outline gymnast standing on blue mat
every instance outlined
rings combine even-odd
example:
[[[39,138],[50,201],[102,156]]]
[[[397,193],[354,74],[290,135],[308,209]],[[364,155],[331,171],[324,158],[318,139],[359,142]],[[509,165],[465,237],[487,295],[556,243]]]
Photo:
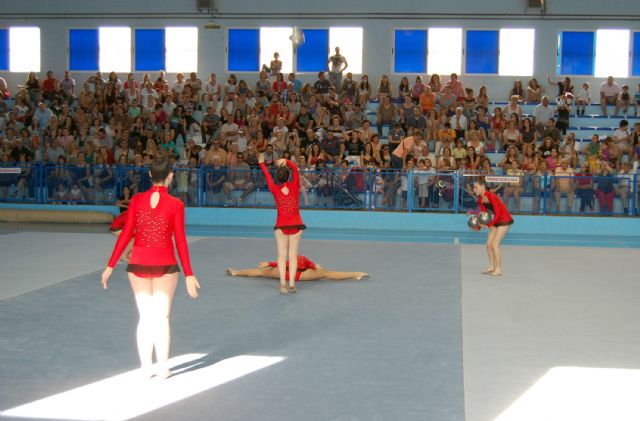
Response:
[[[136,231],[127,271],[140,316],[137,331],[137,342],[142,374],[147,377],[168,378],[171,374],[168,365],[171,338],[170,331],[170,319],[172,303],[178,280],[179,267],[175,258],[173,236],[185,274],[187,292],[194,299],[198,297],[199,284],[191,269],[189,254],[186,238],[184,216],[184,204],[167,192],[173,178],[170,161],[162,154],[158,154],[150,166],[150,171],[153,185],[149,191],[137,194],[131,199],[127,213],[127,218],[107,266],[101,276],[102,288],[107,289],[108,281],[116,264]],[[153,368],[153,353],[155,349],[157,368]]]
[[[511,215],[502,201],[497,195],[488,189],[485,179],[480,177],[474,181],[474,193],[478,198],[478,205],[482,212],[492,211],[493,215],[493,219],[485,225],[481,225],[489,230],[486,244],[489,262],[489,267],[481,273],[494,276],[498,276],[502,275],[502,263],[500,246],[502,241],[506,235],[514,221]]]

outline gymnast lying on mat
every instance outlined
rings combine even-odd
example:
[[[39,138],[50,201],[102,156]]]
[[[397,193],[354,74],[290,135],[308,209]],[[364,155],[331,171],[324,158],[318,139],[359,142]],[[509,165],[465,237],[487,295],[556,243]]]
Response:
[[[303,255],[298,255],[298,266],[296,276],[296,281],[311,281],[323,279],[327,279],[337,281],[353,279],[358,280],[369,277],[368,273],[362,272],[341,272],[328,270],[320,265],[316,264]],[[239,270],[228,268],[227,273],[232,276],[255,277],[263,277],[279,279],[280,278],[277,266],[277,262],[261,262],[257,268]],[[288,261],[286,267],[289,268]]]

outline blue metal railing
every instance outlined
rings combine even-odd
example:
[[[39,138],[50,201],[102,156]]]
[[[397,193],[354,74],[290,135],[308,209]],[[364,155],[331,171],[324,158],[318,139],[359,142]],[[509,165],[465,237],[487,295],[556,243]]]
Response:
[[[638,185],[640,178],[637,174],[598,175],[563,177],[546,174],[527,174],[515,176],[458,171],[444,172],[426,172],[420,169],[401,171],[383,169],[325,168],[301,171],[301,207],[306,208],[348,209],[369,211],[380,210],[399,211],[464,212],[477,206],[472,191],[473,179],[480,176],[493,176],[498,178],[488,178],[489,186],[501,196],[510,210],[517,213],[638,215]],[[34,203],[45,204],[55,203],[114,204],[127,186],[133,194],[147,189],[152,185],[148,167],[127,165],[63,165],[32,163],[0,163],[0,202]],[[215,168],[211,166],[178,166],[174,166],[174,177],[169,191],[184,201],[187,206],[227,206],[272,207],[274,203],[263,174],[258,168]]]

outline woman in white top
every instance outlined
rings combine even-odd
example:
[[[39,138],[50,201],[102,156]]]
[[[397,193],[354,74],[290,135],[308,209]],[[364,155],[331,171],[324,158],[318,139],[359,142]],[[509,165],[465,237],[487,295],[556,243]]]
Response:
[[[217,112],[218,102],[220,98],[221,92],[221,87],[217,80],[217,76],[216,73],[211,73],[210,78],[205,87],[204,92],[202,96],[202,100],[206,107],[212,107],[216,113]]]
[[[584,115],[586,110],[586,106],[591,104],[591,94],[590,87],[589,83],[585,82],[582,87],[575,99],[576,109],[576,115]]]

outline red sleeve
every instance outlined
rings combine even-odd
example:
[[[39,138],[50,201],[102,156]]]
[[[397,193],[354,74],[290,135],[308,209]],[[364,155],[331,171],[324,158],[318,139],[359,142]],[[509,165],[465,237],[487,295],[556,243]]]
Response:
[[[128,245],[132,238],[135,224],[134,218],[137,205],[137,201],[134,195],[129,205],[127,212],[127,218],[124,227],[121,232],[116,243],[110,259],[109,258],[108,267],[114,268],[122,254]]]
[[[265,176],[267,183],[268,187],[272,192],[275,187],[272,177],[264,162],[260,162],[260,167],[262,171]]]
[[[494,209],[494,216],[493,220],[486,226],[493,226],[499,219],[502,215],[502,203],[501,201],[496,194],[490,193],[487,196]]]
[[[268,266],[273,268],[277,267],[277,262],[268,262]]]
[[[299,177],[299,172],[298,168],[295,163],[289,160],[286,160],[286,163],[291,170],[292,172],[292,182],[294,186],[299,186],[300,182]]]
[[[184,204],[180,201],[178,201],[177,208],[174,217],[174,236],[179,257],[182,264],[185,276],[192,276],[193,272],[191,267],[185,229],[185,217]]]

